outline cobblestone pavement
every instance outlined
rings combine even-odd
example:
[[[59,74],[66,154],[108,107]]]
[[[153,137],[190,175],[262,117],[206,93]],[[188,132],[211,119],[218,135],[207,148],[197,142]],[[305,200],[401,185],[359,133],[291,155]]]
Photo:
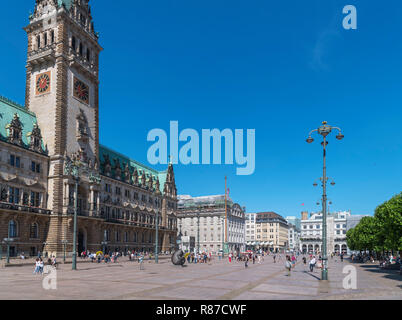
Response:
[[[7,267],[0,270],[0,299],[121,299],[139,299],[174,300],[189,299],[202,300],[241,299],[250,300],[297,299],[393,299],[402,300],[402,276],[396,271],[380,271],[376,264],[353,264],[357,270],[357,289],[343,289],[343,280],[346,275],[342,273],[343,267],[349,263],[346,259],[343,263],[329,260],[329,281],[319,281],[320,274],[319,269],[312,273],[308,272],[308,266],[299,261],[289,278],[284,267],[284,261],[273,263],[272,257],[265,257],[265,261],[260,265],[251,263],[246,270],[243,263],[214,260],[211,264],[190,264],[185,267],[173,266],[168,259],[162,259],[159,264],[146,261],[141,271],[137,262],[122,261],[115,264],[79,263],[77,271],[71,271],[71,264],[61,265],[57,271],[57,290],[44,290],[41,283],[47,276],[33,275],[33,266]]]

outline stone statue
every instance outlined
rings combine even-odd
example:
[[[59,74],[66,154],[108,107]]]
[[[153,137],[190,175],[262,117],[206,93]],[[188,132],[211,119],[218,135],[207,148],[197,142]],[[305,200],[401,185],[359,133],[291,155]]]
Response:
[[[184,266],[185,262],[184,253],[182,250],[176,250],[172,256],[171,260],[174,265],[179,265]]]

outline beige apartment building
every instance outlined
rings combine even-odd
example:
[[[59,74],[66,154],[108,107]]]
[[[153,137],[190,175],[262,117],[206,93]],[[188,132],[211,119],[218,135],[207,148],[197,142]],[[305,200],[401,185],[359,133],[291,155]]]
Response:
[[[256,245],[264,249],[268,249],[274,252],[286,250],[288,246],[288,229],[289,227],[287,221],[283,217],[278,214],[274,212],[260,212],[262,213],[257,213],[255,222],[256,236]]]

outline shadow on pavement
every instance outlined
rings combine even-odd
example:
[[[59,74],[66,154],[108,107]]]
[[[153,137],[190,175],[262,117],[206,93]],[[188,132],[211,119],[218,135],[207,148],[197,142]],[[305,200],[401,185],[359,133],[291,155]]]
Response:
[[[304,273],[309,275],[314,278],[318,280],[322,279],[314,275],[307,271],[304,271]]]
[[[370,272],[379,274],[383,274],[385,278],[393,280],[397,280],[402,281],[402,275],[400,275],[399,270],[385,269],[381,268],[377,265],[361,265],[362,268],[365,269]]]

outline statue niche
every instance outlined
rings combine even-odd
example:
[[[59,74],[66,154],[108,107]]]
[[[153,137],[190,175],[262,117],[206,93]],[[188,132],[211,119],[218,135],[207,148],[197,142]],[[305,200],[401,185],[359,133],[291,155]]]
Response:
[[[77,130],[76,135],[77,141],[82,143],[87,144],[89,140],[88,122],[86,117],[82,109],[80,109],[80,113],[78,114],[76,118],[77,122]]]

